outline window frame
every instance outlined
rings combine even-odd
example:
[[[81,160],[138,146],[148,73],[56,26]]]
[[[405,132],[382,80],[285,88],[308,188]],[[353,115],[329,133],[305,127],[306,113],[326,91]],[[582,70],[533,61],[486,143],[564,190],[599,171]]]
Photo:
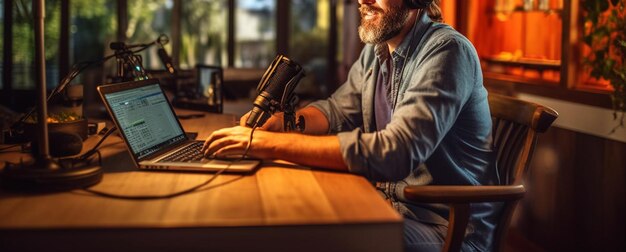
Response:
[[[59,75],[64,76],[69,72],[70,66],[70,21],[71,0],[63,0],[61,6],[61,20],[59,50]],[[329,47],[326,57],[331,83],[327,84],[330,90],[338,88],[337,77],[337,69],[338,64],[336,58],[337,48],[338,28],[337,7],[340,1],[330,0],[330,12]],[[290,11],[291,1],[281,1],[275,0],[277,8],[276,47],[276,52],[289,55],[289,43]],[[12,81],[12,40],[5,40],[3,46],[4,53],[2,57],[3,68],[2,73],[3,86],[0,90],[0,98],[9,98],[7,106],[12,107],[16,105],[13,98],[14,92]],[[227,18],[227,61],[224,67],[236,69],[234,65],[235,61],[235,18],[236,0],[227,0],[228,11]],[[178,51],[180,46],[181,22],[181,15],[183,0],[173,0],[174,4],[171,23],[172,60],[175,66],[179,67],[179,58]],[[126,32],[128,25],[128,0],[116,0],[117,24],[116,41],[126,41]],[[8,39],[13,30],[12,13],[15,0],[4,0],[4,10],[3,36]],[[29,93],[35,90],[28,90]]]

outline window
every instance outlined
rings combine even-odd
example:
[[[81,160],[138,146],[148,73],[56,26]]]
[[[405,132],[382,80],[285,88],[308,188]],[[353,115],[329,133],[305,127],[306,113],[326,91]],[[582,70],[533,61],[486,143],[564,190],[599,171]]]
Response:
[[[116,16],[114,11],[115,7],[115,0],[72,0],[71,10],[70,43],[70,64],[74,64],[79,62],[96,60],[102,58],[110,43],[115,39],[116,24]]]
[[[271,62],[276,54],[276,2],[273,0],[237,0],[235,10],[235,59],[234,66],[242,68],[266,68]]]
[[[507,94],[527,93],[596,106],[611,108],[609,96],[610,86],[605,82],[595,82],[589,78],[588,70],[582,64],[587,51],[583,46],[583,3],[597,3],[593,1],[566,1],[540,0],[532,1],[510,0],[486,1],[464,1],[444,0],[446,6],[453,3],[455,7],[456,28],[467,36],[475,46],[480,57],[485,86],[492,91]],[[591,4],[594,8],[602,6]]]
[[[612,4],[604,6],[605,10],[599,13],[589,14],[586,10],[585,5],[588,8],[595,5],[588,3],[581,3],[579,19],[581,24],[578,31],[581,35],[581,41],[585,41],[588,37],[592,41],[594,46],[593,50],[586,42],[580,42],[579,52],[583,59],[581,62],[589,61],[593,62],[600,55],[595,54],[603,51],[610,52],[609,56],[603,56],[599,62],[613,62],[614,67],[610,67],[594,64],[597,67],[602,67],[608,72],[611,68],[616,69],[618,65],[626,66],[626,59],[620,53],[618,42],[619,29],[623,29],[622,34],[626,33],[626,25],[620,18],[623,20],[626,15],[623,9],[619,9],[619,7]],[[578,71],[578,80],[576,87],[583,90],[600,91],[608,91],[613,92],[614,88],[609,80],[603,78],[597,79],[591,76],[592,67],[583,63],[582,71]],[[599,15],[596,22],[587,19],[594,15]],[[604,7],[596,5],[595,7],[600,10]]]
[[[329,86],[332,79],[330,74],[329,57],[330,43],[334,43],[330,39],[330,25],[331,20],[330,15],[336,15],[336,13],[331,13],[331,0],[293,0],[291,6],[291,20],[289,47],[290,56],[305,68],[306,75],[301,81],[298,87],[298,92],[304,95],[308,95],[325,97],[329,92]],[[336,28],[342,24],[335,24]]]
[[[179,60],[181,69],[187,69],[192,68],[197,64],[225,66],[227,58],[227,10],[227,0],[214,1],[208,0],[188,0],[182,2],[181,35]]]
[[[127,43],[134,44],[149,43],[156,40],[160,34],[164,34],[171,38],[171,32],[173,0],[128,0],[128,26],[126,31]],[[163,69],[162,64],[158,57],[156,49],[152,48],[140,53],[143,58],[143,64],[146,69]],[[172,51],[172,42],[164,46],[168,53]]]
[[[80,62],[91,61],[101,59],[112,52],[108,49],[110,42],[115,41],[115,32],[117,29],[116,12],[112,11],[116,6],[116,0],[72,0],[70,9],[71,17],[71,23],[69,28],[70,58],[69,64],[72,65]],[[93,79],[102,80],[102,66],[94,66],[82,72],[79,78],[84,79]]]
[[[13,35],[12,62],[13,66],[12,79],[12,88],[18,90],[33,89],[35,86],[35,75],[34,56],[35,51],[34,38],[32,1],[28,0],[15,0],[13,8]],[[45,6],[45,16],[44,33],[46,76],[46,82],[49,89],[55,87],[59,81],[59,56],[58,49],[60,34],[60,0],[47,0]]]
[[[45,58],[48,90],[57,86],[59,81],[72,65],[81,62],[98,60],[113,53],[109,47],[110,43],[121,39],[127,44],[141,44],[153,42],[162,34],[169,36],[172,43],[165,45],[166,49],[180,69],[191,69],[197,64],[218,65],[223,67],[265,69],[274,58],[278,50],[285,50],[288,56],[304,66],[308,76],[300,84],[304,92],[324,96],[334,89],[336,61],[342,59],[337,43],[340,38],[341,15],[335,16],[344,1],[324,0],[294,0],[288,1],[264,0],[46,0],[45,35]],[[4,31],[12,33],[0,41],[0,56],[6,57],[0,64],[3,77],[0,81],[0,97],[16,97],[11,99],[0,99],[0,103],[13,107],[30,106],[19,103],[31,96],[34,89],[34,38],[32,12],[32,0],[0,1],[0,32]],[[94,87],[104,82],[115,73],[115,61],[111,60],[102,65],[96,65],[84,70],[74,82],[86,84],[85,95],[87,100],[88,92],[95,93]],[[148,69],[163,69],[156,48],[152,47],[141,53],[144,67]],[[282,25],[277,20],[286,20]],[[5,30],[3,24],[12,29]],[[278,34],[279,30],[287,34]]]
[[[558,85],[560,81],[562,23],[561,16],[562,6],[557,6],[556,2],[551,6],[544,6],[540,4],[521,5],[520,1],[498,1],[494,3],[486,2],[474,3],[472,7],[476,9],[476,13],[484,13],[488,15],[473,15],[470,21],[470,28],[468,32],[468,37],[474,44],[481,59],[484,72],[522,77],[528,79],[543,80],[543,83]]]

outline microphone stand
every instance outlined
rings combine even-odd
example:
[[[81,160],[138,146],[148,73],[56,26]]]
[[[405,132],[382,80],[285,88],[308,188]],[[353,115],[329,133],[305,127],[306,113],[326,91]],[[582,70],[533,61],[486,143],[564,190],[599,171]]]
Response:
[[[116,83],[129,81],[136,80],[142,80],[148,78],[144,68],[142,64],[142,60],[140,55],[135,55],[136,51],[129,50],[133,47],[144,47],[140,51],[156,43],[145,44],[134,46],[128,46],[120,42],[115,43],[117,47],[111,46],[111,49],[115,49],[116,61],[117,64],[116,69],[116,75],[111,82]]]
[[[44,30],[45,4],[45,0],[36,0],[32,2],[32,6],[36,19],[34,22],[35,40],[35,64],[36,70],[37,108],[37,122],[38,152],[34,157],[34,162],[27,164],[12,165],[8,163],[0,175],[0,186],[11,189],[34,191],[51,191],[68,190],[86,187],[99,183],[102,177],[102,171],[100,166],[92,166],[73,168],[65,168],[50,157],[47,117],[46,83],[45,76]]]
[[[299,98],[293,93],[293,91],[300,80],[304,75],[304,71],[300,70],[286,85],[283,91],[282,99],[280,103],[280,107],[284,114],[283,121],[284,131],[289,132],[296,130],[303,132],[305,127],[305,121],[303,116],[299,116],[296,124],[295,111]]]
[[[110,49],[115,50],[116,64],[116,75],[112,79],[112,83],[117,83],[138,80],[143,80],[149,78],[142,64],[142,60],[141,55],[135,54],[146,49],[153,45],[159,45],[159,49],[158,54],[163,62],[164,57],[168,57],[162,46],[169,43],[169,39],[165,34],[161,34],[156,40],[145,44],[140,44],[128,45],[123,42],[114,42],[110,44]],[[172,65],[164,62],[164,66],[169,73],[175,76],[176,72]],[[134,48],[140,48],[136,50],[131,50]]]
[[[293,103],[286,104],[284,111],[284,119],[283,117],[284,123],[284,131],[289,132],[293,131],[297,129],[298,131],[303,132],[305,128],[305,120],[303,116],[301,114],[298,118],[297,122],[296,123],[295,113],[295,109],[298,98],[294,96]]]

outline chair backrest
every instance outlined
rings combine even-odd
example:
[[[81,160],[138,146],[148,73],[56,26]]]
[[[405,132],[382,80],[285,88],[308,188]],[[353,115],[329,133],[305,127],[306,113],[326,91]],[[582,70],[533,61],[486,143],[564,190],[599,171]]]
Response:
[[[517,185],[522,184],[524,175],[528,169],[537,139],[537,133],[542,133],[546,131],[558,116],[557,112],[550,108],[537,104],[502,95],[490,94],[488,98],[493,124],[493,137],[494,149],[497,153],[496,160],[496,167],[498,171],[501,185]],[[506,203],[503,207],[500,220],[496,229],[494,248],[502,248],[504,237],[517,202]]]

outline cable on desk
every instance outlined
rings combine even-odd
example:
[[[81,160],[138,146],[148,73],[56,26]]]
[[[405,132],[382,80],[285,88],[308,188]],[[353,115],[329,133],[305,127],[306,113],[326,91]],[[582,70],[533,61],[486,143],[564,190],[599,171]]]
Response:
[[[88,188],[84,188],[83,190],[98,196],[109,198],[129,200],[146,200],[165,199],[172,198],[194,192],[203,187],[207,185],[217,178],[220,174],[228,170],[233,163],[238,162],[244,159],[247,155],[252,145],[253,134],[257,127],[256,122],[250,133],[250,137],[243,155],[239,159],[235,160],[228,164],[225,168],[218,170],[215,174],[205,181],[197,185],[181,191],[169,194],[159,195],[122,195],[105,192]]]
[[[88,158],[94,154],[99,152],[98,151],[97,148],[103,143],[106,138],[110,135],[117,129],[116,126],[113,126],[112,128],[107,131],[94,147],[78,158],[80,160],[84,160]]]

